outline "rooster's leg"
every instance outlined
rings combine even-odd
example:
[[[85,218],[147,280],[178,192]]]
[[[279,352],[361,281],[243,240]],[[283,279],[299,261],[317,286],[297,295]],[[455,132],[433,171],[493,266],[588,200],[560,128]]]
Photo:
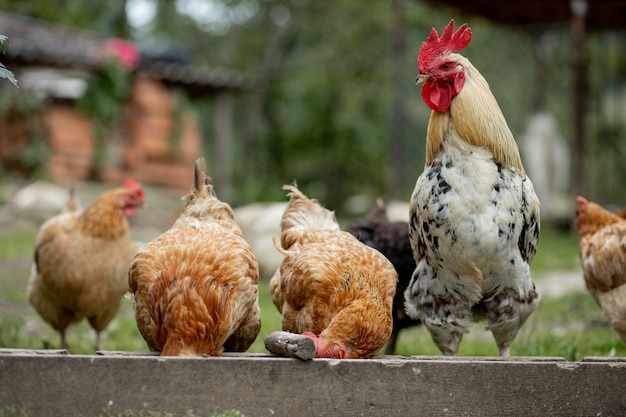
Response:
[[[516,336],[519,330],[520,325],[517,320],[506,320],[489,325],[487,328],[492,332],[498,348],[500,356],[505,357],[510,356],[510,347]]]
[[[487,318],[489,322],[487,329],[491,331],[499,350],[500,356],[506,357],[510,355],[510,346],[514,341],[519,331],[529,316],[535,309],[539,301],[539,296],[533,285],[532,289],[525,294],[520,295],[520,291],[512,288],[501,291],[497,296],[493,297],[485,304],[487,311]]]
[[[453,356],[457,355],[460,343],[463,336],[463,332],[455,330],[445,326],[437,325],[429,325],[426,321],[424,323],[430,333],[433,341],[442,353],[447,356]]]

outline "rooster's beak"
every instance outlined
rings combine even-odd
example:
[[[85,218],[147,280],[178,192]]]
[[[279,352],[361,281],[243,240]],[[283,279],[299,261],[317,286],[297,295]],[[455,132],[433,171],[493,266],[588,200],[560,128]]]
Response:
[[[426,81],[427,77],[428,78],[427,74],[424,74],[418,73],[417,78],[416,76],[415,83],[416,85],[422,82]]]

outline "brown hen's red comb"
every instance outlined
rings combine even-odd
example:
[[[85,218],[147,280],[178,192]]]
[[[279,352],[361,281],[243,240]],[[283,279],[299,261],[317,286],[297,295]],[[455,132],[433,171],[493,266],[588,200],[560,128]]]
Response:
[[[124,183],[124,187],[135,192],[138,196],[143,196],[143,191],[140,184],[135,180],[131,178],[127,179],[126,179]]]
[[[422,74],[426,73],[434,67],[436,61],[442,56],[451,52],[459,52],[465,48],[471,41],[472,37],[472,30],[465,24],[461,25],[453,34],[454,28],[454,18],[446,26],[440,38],[435,28],[433,28],[430,35],[422,45],[418,58],[418,71]]]

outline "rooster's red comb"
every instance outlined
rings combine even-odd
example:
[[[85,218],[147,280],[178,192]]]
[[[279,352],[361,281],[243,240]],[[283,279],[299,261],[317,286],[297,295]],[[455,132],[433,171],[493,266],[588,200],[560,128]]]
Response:
[[[432,28],[430,35],[422,45],[418,58],[418,70],[421,74],[426,73],[432,68],[437,60],[442,56],[451,52],[459,52],[465,48],[471,41],[472,37],[472,31],[465,23],[454,32],[454,19],[452,19],[445,28],[440,38],[435,28]]]
[[[139,182],[131,178],[127,179],[126,179],[124,183],[124,187],[135,192],[138,196],[143,196],[143,191]]]

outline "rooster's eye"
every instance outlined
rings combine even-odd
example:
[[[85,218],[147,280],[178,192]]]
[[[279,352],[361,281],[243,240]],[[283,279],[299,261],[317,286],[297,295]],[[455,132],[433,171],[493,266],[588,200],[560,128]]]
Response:
[[[447,62],[445,63],[441,66],[442,69],[446,71],[450,69],[451,67],[451,63]]]

